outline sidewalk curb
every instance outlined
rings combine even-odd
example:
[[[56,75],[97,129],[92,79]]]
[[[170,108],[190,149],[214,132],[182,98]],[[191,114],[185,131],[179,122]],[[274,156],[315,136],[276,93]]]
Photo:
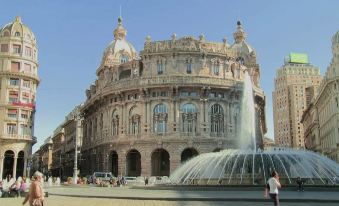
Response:
[[[138,197],[116,196],[100,196],[92,195],[90,196],[78,195],[60,194],[48,192],[50,196],[59,196],[72,197],[93,198],[114,199],[143,200],[147,200],[168,201],[201,201],[222,202],[220,201],[227,202],[271,202],[271,200],[269,199],[247,198],[204,198],[190,197],[186,197],[180,198],[176,197],[170,198],[172,197],[153,197],[155,198],[147,197]],[[339,200],[319,199],[280,199],[280,202],[297,202],[308,203],[312,202],[321,203],[339,203]]]

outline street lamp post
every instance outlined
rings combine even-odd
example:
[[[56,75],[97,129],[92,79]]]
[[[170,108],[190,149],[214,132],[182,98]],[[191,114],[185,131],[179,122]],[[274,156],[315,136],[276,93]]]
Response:
[[[73,183],[76,184],[77,184],[77,173],[78,169],[77,166],[77,162],[78,156],[77,158],[78,150],[77,151],[78,143],[78,138],[80,135],[80,130],[79,132],[81,125],[81,123],[79,115],[77,115],[74,117],[75,125],[76,125],[75,132],[75,153],[74,160]]]

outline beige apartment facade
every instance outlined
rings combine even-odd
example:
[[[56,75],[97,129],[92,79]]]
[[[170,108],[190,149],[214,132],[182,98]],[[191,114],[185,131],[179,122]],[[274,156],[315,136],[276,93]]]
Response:
[[[32,146],[36,141],[34,134],[34,120],[36,91],[39,81],[37,71],[38,67],[36,39],[32,31],[22,22],[20,17],[16,17],[14,21],[0,28],[0,179],[10,174],[15,177],[26,175],[30,162]]]
[[[285,64],[280,68],[277,71],[275,79],[275,89],[272,94],[273,102],[274,128],[275,143],[279,146],[298,148],[304,148],[305,146],[303,125],[300,123],[303,114],[311,100],[316,94],[322,79],[319,68],[309,64],[307,54],[295,54],[291,53],[285,60]],[[297,59],[301,57],[301,59]]]
[[[332,52],[333,56],[319,90],[319,94],[315,98],[303,115],[303,122],[305,130],[305,134],[304,134],[308,149],[324,154],[332,160],[339,162],[339,31],[332,37]]]
[[[266,131],[264,107],[265,107],[265,96],[259,84],[260,72],[254,49],[246,41],[246,35],[239,21],[234,36],[234,43],[230,46],[225,37],[222,42],[211,42],[206,40],[204,34],[197,38],[190,36],[178,38],[174,33],[169,40],[157,41],[152,41],[151,37],[147,35],[143,50],[138,55],[132,44],[126,40],[126,30],[119,19],[118,26],[114,31],[114,39],[104,52],[102,61],[96,73],[98,77],[94,84],[86,91],[87,99],[82,107],[83,123],[83,136],[81,173],[84,175],[99,171],[111,172],[115,175],[136,176],[167,176],[185,161],[199,154],[216,151],[227,148],[238,148],[237,137],[239,133],[240,109],[240,102],[242,94],[244,72],[249,72],[254,86],[255,104],[257,123],[257,146],[263,148],[263,135]]]

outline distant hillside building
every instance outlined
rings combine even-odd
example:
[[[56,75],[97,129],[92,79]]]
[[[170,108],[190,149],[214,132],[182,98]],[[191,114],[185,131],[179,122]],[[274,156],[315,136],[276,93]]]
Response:
[[[280,68],[277,71],[275,79],[275,89],[273,92],[274,131],[275,141],[277,145],[298,148],[304,148],[305,144],[304,141],[304,131],[303,126],[300,122],[304,111],[309,103],[311,102],[312,97],[316,95],[319,86],[322,79],[319,68],[316,67],[310,64],[308,60],[308,56],[304,54],[291,53],[285,60],[285,64]]]

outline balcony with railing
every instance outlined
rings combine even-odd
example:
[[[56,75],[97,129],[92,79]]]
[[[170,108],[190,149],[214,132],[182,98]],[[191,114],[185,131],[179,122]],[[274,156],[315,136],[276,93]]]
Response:
[[[37,138],[34,136],[29,135],[15,134],[0,134],[0,139],[7,140],[18,140],[31,141],[35,143],[37,142]]]

